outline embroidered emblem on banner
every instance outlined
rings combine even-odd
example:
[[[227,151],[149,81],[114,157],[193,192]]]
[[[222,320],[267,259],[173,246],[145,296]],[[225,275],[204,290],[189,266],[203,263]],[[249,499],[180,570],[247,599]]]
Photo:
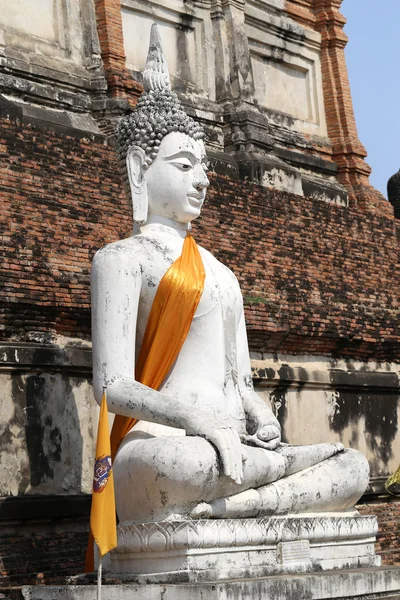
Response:
[[[112,466],[111,460],[111,456],[102,456],[95,460],[94,472],[93,487],[93,492],[98,493],[102,492],[105,488],[108,481]]]

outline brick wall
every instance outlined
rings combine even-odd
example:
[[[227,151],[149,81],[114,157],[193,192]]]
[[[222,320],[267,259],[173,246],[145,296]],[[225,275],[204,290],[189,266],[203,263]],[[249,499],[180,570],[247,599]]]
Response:
[[[290,354],[315,353],[379,359],[396,359],[399,355],[398,307],[399,291],[398,246],[395,223],[392,219],[345,208],[315,200],[302,198],[273,190],[267,190],[251,184],[232,181],[222,176],[215,175],[201,222],[196,227],[199,239],[225,263],[232,267],[240,281],[244,295],[250,346],[254,350],[266,349]]]
[[[214,174],[203,216],[195,228],[197,239],[234,270],[240,281],[245,299],[250,345],[255,351],[262,348],[295,354],[305,353],[389,360],[398,358],[400,346],[398,323],[399,284],[398,235],[394,219],[288,194]],[[0,190],[3,216],[0,309],[2,339],[30,339],[34,332],[50,332],[90,340],[89,270],[93,253],[105,243],[129,235],[131,209],[122,192],[114,149],[101,137],[76,137],[5,119],[2,123],[0,149]]]
[[[116,174],[116,163],[114,150],[106,144],[103,137],[66,134],[43,130],[33,125],[2,119],[1,123],[0,156],[1,246],[2,253],[0,301],[1,339],[25,339],[34,332],[52,332],[79,338],[89,339],[90,306],[88,285],[91,259],[96,249],[104,243],[128,235],[131,227],[128,218],[131,210],[120,190],[119,178]]]
[[[141,94],[143,90],[142,86],[133,79],[130,73],[126,68],[126,64],[123,34],[123,30],[120,0],[95,0],[94,2],[96,15],[97,29],[108,90],[109,95],[115,98],[124,98],[128,99],[133,107],[136,103],[137,97]]]
[[[15,590],[19,586],[29,584],[64,583],[67,576],[83,573],[89,527],[90,495],[50,496],[28,495],[26,496],[0,498],[0,593],[7,590]]]
[[[383,565],[400,565],[400,547],[399,543],[400,535],[400,501],[390,498],[368,504],[362,504],[356,507],[362,515],[377,515],[379,526],[376,545],[376,552],[381,555]]]
[[[21,534],[16,534],[0,537],[0,590],[17,587],[22,585],[51,584],[64,583],[67,576],[79,574],[84,571],[84,563],[88,537],[88,533],[80,531],[62,532],[55,531],[51,533],[23,535],[21,529]]]
[[[314,6],[314,0],[286,0],[285,9],[289,16],[297,21],[303,25],[314,29],[315,27],[316,18],[313,10]]]

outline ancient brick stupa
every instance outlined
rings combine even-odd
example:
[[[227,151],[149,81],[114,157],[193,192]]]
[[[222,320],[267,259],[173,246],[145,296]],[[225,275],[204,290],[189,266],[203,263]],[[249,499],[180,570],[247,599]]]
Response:
[[[394,215],[398,220],[400,217],[400,168],[399,171],[392,175],[388,181],[387,187],[388,197],[389,202],[391,203],[394,209]]]

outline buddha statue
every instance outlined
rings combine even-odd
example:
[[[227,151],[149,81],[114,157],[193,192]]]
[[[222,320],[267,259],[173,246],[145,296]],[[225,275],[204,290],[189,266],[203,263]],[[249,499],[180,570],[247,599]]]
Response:
[[[281,443],[279,423],[271,410],[253,389],[241,290],[235,275],[205,249],[196,245],[188,230],[192,221],[199,217],[209,184],[204,136],[201,126],[185,113],[176,95],[171,91],[167,69],[157,28],[152,26],[149,55],[143,77],[145,90],[134,110],[120,121],[117,134],[125,181],[133,202],[134,231],[131,237],[109,244],[97,252],[93,260],[92,287],[93,380],[95,397],[100,404],[104,388],[107,393],[108,409],[120,419],[113,465],[119,523],[142,523],[179,520],[239,518],[346,510],[354,506],[367,487],[369,475],[368,463],[362,454],[337,443],[296,446]],[[139,363],[149,357],[156,384],[149,384]],[[153,322],[153,309],[159,303],[158,319],[168,309],[161,333]],[[155,336],[166,344],[151,358],[151,345]],[[161,299],[156,296],[170,270],[175,268]],[[190,270],[196,261],[195,293],[191,295]],[[193,311],[180,330],[182,313]],[[176,305],[171,306],[175,285],[178,289]],[[176,345],[166,364],[159,367]],[[186,289],[178,288],[185,279]]]

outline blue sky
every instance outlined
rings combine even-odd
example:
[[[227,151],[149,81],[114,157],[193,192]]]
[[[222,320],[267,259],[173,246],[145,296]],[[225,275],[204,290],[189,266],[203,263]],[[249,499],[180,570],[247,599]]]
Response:
[[[350,39],[345,50],[359,138],[368,152],[367,162],[372,167],[371,184],[386,196],[387,192],[386,187],[388,178],[400,169],[400,0],[343,0],[341,11],[347,20],[345,31]]]

